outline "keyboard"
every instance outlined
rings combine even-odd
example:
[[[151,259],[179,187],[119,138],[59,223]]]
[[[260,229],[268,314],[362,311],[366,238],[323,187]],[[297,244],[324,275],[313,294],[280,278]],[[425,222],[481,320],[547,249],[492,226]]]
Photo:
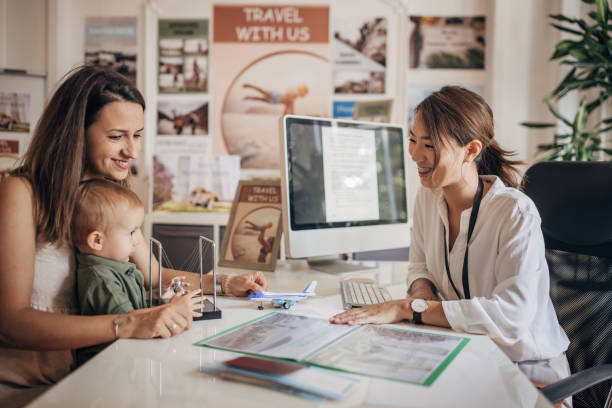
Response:
[[[348,310],[355,307],[360,307],[373,304],[381,303],[392,299],[387,289],[383,287],[381,287],[370,281],[349,280],[340,282],[344,309]]]

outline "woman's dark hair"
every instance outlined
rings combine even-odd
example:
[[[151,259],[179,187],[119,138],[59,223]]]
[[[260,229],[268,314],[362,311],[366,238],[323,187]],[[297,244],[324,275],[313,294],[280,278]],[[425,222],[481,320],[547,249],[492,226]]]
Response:
[[[60,244],[70,241],[70,228],[78,192],[79,183],[86,169],[86,130],[95,121],[101,109],[110,102],[125,101],[137,103],[145,110],[145,103],[141,93],[127,78],[109,69],[87,65],[75,68],[67,74],[47,104],[37,125],[30,145],[18,168],[13,171],[12,175],[24,177],[31,183],[34,199],[37,234],[50,242]]]
[[[484,99],[475,93],[458,86],[445,86],[425,99],[417,106],[416,111],[420,115],[428,135],[431,139],[435,150],[439,152],[439,147],[445,142],[444,137],[452,137],[460,146],[464,146],[473,140],[479,140],[483,146],[482,151],[476,159],[478,174],[484,175],[489,174],[498,176],[506,186],[518,188],[519,184],[520,173],[515,166],[524,163],[520,161],[515,161],[507,158],[517,153],[502,149],[494,139],[494,125],[492,111]]]

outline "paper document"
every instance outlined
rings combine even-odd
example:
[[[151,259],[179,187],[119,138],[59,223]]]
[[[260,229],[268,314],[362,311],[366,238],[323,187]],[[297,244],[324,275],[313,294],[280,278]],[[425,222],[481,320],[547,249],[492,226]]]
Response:
[[[447,336],[418,332],[383,326],[369,326],[364,326],[344,337],[318,353],[308,358],[309,362],[321,366],[333,367],[342,370],[376,377],[428,385],[427,381],[444,361],[465,339],[461,337]]]
[[[357,327],[341,325],[331,325],[326,320],[294,315],[278,313],[271,313],[261,318],[210,339],[199,342],[203,345],[251,354],[262,355],[299,361],[304,359],[307,355]]]
[[[452,335],[427,333],[397,327],[369,325],[359,326],[334,325],[323,319],[279,313],[272,313],[255,320],[245,323],[213,337],[202,340],[194,345],[217,348],[225,350],[285,359],[291,359],[306,365],[312,365],[357,374],[397,381],[413,383],[430,386],[469,341],[468,338]]]

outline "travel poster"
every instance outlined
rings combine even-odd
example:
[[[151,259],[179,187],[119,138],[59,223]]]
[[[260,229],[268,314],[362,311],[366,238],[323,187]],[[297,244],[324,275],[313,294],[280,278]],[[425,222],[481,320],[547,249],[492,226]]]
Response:
[[[279,140],[280,118],[286,114],[291,114],[326,117],[330,115],[331,71],[328,59],[329,45],[329,6],[275,5],[244,5],[214,5],[214,17],[213,52],[215,57],[212,61],[215,79],[211,89],[213,150],[214,154],[232,154],[241,156],[241,169],[278,169],[280,164]]]
[[[209,28],[207,19],[191,20],[165,20],[159,20],[159,72],[158,81],[160,93],[179,93],[208,92],[208,58],[209,50],[208,35]]]
[[[129,78],[136,85],[137,63],[137,17],[86,17],[85,22],[85,63],[101,66],[109,67]]]
[[[240,182],[237,189],[229,221],[224,236],[219,262],[219,266],[274,271],[280,245],[281,231],[281,192],[279,180],[254,180]]]
[[[355,19],[353,15],[336,14],[334,22],[333,54],[333,85],[335,94],[384,94],[386,87],[387,27],[387,19],[383,17],[372,17],[369,9],[368,16],[362,19]]]
[[[0,92],[0,132],[10,132],[29,133],[30,129],[30,95],[24,93],[4,92]]]
[[[410,16],[409,57],[410,68],[419,69],[423,68],[436,69],[442,68],[451,69],[485,69],[485,16],[466,17],[448,16]]]

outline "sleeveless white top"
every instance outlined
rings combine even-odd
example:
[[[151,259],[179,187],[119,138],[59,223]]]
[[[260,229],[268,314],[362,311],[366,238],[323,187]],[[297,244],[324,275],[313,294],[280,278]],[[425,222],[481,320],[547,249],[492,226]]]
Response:
[[[30,303],[32,308],[43,311],[66,314],[78,314],[78,301],[76,296],[75,263],[74,254],[71,247],[67,245],[57,247],[52,244],[39,240],[36,245],[34,281]],[[0,347],[0,382],[28,387],[56,383],[70,372],[74,362],[72,350],[46,351],[35,351]]]

